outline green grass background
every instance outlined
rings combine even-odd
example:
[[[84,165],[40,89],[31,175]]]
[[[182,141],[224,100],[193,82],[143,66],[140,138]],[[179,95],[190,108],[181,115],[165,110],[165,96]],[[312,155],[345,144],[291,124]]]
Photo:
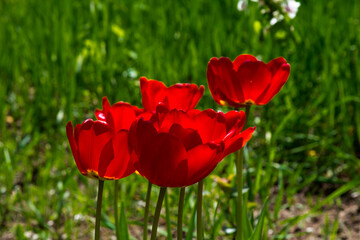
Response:
[[[250,122],[257,127],[256,134],[247,147],[247,177],[252,197],[257,196],[264,200],[274,186],[284,187],[280,197],[272,196],[270,202],[279,202],[278,207],[291,205],[294,194],[305,190],[321,196],[327,196],[322,190],[323,183],[329,184],[334,190],[357,178],[360,170],[360,2],[355,0],[303,0],[295,19],[286,19],[273,26],[269,26],[270,16],[262,13],[258,3],[250,2],[246,11],[237,11],[237,1],[204,1],[100,0],[84,1],[62,0],[1,0],[0,6],[0,236],[21,239],[35,232],[42,239],[77,238],[91,236],[95,209],[96,181],[81,176],[76,167],[65,135],[65,125],[70,120],[78,124],[87,118],[94,118],[94,110],[101,107],[101,98],[106,95],[111,102],[124,101],[140,106],[139,76],[160,80],[169,85],[179,82],[189,82],[206,85],[205,95],[197,107],[220,109],[212,99],[206,83],[206,69],[209,58],[224,56],[234,59],[239,54],[246,53],[254,55],[266,62],[282,55],[291,65],[290,78],[278,95],[266,106],[252,108]],[[206,237],[213,238],[215,234],[224,235],[234,222],[225,199],[232,197],[220,189],[210,176],[205,183]],[[129,223],[133,227],[141,222],[147,181],[135,175],[121,181],[123,198]],[[104,213],[105,225],[111,229],[113,220],[112,207],[112,183],[108,181],[105,185]],[[230,156],[220,164],[214,173],[225,178],[235,172],[233,162]],[[194,206],[195,188],[190,186],[187,192],[185,226],[191,226],[191,210]],[[176,228],[176,212],[177,190],[171,189],[169,195],[172,229]],[[280,223],[268,220],[268,228],[285,227],[282,236],[293,223]],[[153,206],[158,190],[156,187],[153,194]],[[268,219],[277,218],[270,213]]]

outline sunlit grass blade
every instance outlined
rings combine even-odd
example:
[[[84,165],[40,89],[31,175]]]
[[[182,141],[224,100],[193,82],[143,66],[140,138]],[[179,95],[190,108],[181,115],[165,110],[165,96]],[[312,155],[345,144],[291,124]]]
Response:
[[[211,236],[211,239],[215,239],[218,235],[221,228],[221,225],[223,221],[224,220],[226,215],[223,211],[218,214],[218,212],[221,202],[220,197],[217,201],[216,207],[213,216],[213,224]]]
[[[118,180],[115,180],[114,183],[114,197],[113,201],[114,211],[115,227],[115,231],[117,239],[117,240],[121,239],[120,236],[120,225],[119,221],[118,204]]]
[[[120,213],[119,228],[120,226],[120,233],[119,235],[121,240],[129,240],[129,235],[128,228],[127,224],[125,211],[125,207],[123,202],[121,202]]]
[[[170,240],[172,239],[171,225],[170,212],[169,204],[168,189],[165,195],[165,211],[166,227],[167,235],[167,239]]]
[[[283,172],[281,168],[279,170],[278,182],[279,180],[278,187],[278,192],[276,198],[273,215],[275,222],[278,218],[278,217],[281,207],[282,202],[284,195],[284,187]]]
[[[242,205],[243,210],[242,212],[242,216],[243,222],[242,220],[243,225],[243,229],[242,227],[243,233],[243,239],[246,240],[250,237],[253,231],[253,229],[248,212],[248,192],[244,194],[243,207]]]
[[[260,215],[258,219],[258,221],[250,238],[248,239],[251,240],[258,240],[262,239],[263,228],[267,209],[268,200],[267,198],[263,204],[263,206]]]
[[[281,233],[282,233],[286,232],[288,227],[293,226],[313,213],[317,211],[322,207],[327,204],[331,202],[342,195],[360,184],[360,180],[359,178],[351,181],[342,186],[336,190],[324,199],[317,204],[307,212],[301,215],[290,218],[287,219],[282,222],[282,225],[285,225],[280,232]]]
[[[197,212],[196,202],[195,204],[192,208],[190,219],[188,227],[186,236],[186,240],[191,240],[193,239],[193,235],[195,231],[194,232],[196,220],[196,210]],[[184,229],[185,231],[187,230],[185,229]]]
[[[338,235],[339,225],[339,221],[337,216],[333,224],[333,226],[330,237],[330,240],[336,240],[336,239]]]
[[[161,187],[160,190],[157,203],[153,220],[151,236],[151,240],[155,240],[157,238],[157,234],[158,226],[162,205],[166,191],[166,187]]]

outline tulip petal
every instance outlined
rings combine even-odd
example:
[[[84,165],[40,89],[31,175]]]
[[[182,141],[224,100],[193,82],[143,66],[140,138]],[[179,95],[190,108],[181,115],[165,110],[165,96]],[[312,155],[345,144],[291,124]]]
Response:
[[[188,176],[187,185],[191,185],[203,179],[213,171],[219,162],[222,155],[219,149],[219,145],[202,144],[188,151]]]
[[[215,142],[220,140],[224,138],[226,134],[226,120],[223,113],[217,113],[213,110],[212,109],[208,109],[203,111],[197,115],[195,116],[196,126],[197,129],[201,137],[203,143],[205,143],[215,141]]]
[[[290,66],[286,61],[286,60],[281,57],[268,62],[268,66],[270,70],[271,68],[272,76],[272,80],[271,85],[269,89],[261,101],[260,104],[265,104],[269,102],[281,89],[282,87],[286,82],[289,76],[290,72]]]
[[[141,110],[136,107],[124,102],[118,102],[111,106],[107,98],[108,97],[103,97],[103,110],[96,109],[95,113],[96,117],[100,120],[106,121],[115,131],[115,132],[119,131],[123,129],[129,129],[132,122],[136,119],[137,113],[140,114]]]
[[[226,131],[227,133],[234,127],[236,123],[238,125],[236,127],[240,129],[238,130],[241,130],[245,122],[246,117],[244,112],[242,111],[236,111],[232,110],[234,111],[230,111],[225,114],[226,122]]]
[[[98,170],[99,161],[101,153],[105,145],[110,139],[113,133],[111,127],[104,122],[98,121],[94,121],[90,119],[84,122],[81,126],[79,130],[78,145],[79,159],[80,165],[82,165],[84,170],[89,171],[93,171],[97,172]]]
[[[279,70],[280,70],[283,65],[283,64],[287,64],[288,65],[286,60],[282,57],[277,58],[272,60],[268,63],[267,64],[268,68],[271,70],[272,74],[273,77]]]
[[[106,117],[108,109],[110,108],[110,104],[106,96],[104,96],[102,100],[102,102],[103,110],[96,109],[95,111],[95,115],[98,120],[106,121]]]
[[[130,156],[128,144],[128,130],[121,130],[113,136],[112,140],[108,142],[104,148],[101,155],[99,165],[99,176],[108,179],[118,179],[126,177],[134,172],[135,170],[133,166],[130,162]],[[114,154],[113,158],[108,157],[102,158],[104,154]]]
[[[174,124],[178,124],[182,126],[184,128],[194,128],[195,121],[185,112],[181,110],[174,109],[166,113],[159,116],[159,124],[160,128],[159,132],[168,132],[172,125]]]
[[[81,165],[79,160],[78,147],[75,140],[73,130],[73,126],[71,122],[69,121],[66,127],[66,131],[68,140],[71,148],[72,153],[76,163],[77,167],[82,174],[85,174],[86,172]]]
[[[143,119],[139,119],[132,124],[129,131],[129,139],[130,151],[134,150],[138,155],[150,140],[151,142],[157,134],[157,132],[153,125],[154,124],[150,121],[146,121]]]
[[[104,146],[100,154],[98,168],[98,173],[99,177],[107,179],[111,179],[112,178],[108,176],[109,175],[105,176],[108,168],[111,162],[114,162],[114,151],[112,139],[110,139]]]
[[[188,168],[187,165],[187,153],[184,146],[180,140],[166,133],[161,133],[156,136],[148,140],[144,146],[137,161],[134,164],[135,168],[139,173],[147,178],[150,182],[159,186],[176,187],[184,186],[186,182]]]
[[[196,106],[200,99],[203,95],[204,91],[204,86],[200,86],[200,88],[196,87],[198,86],[194,84],[176,84],[166,89],[166,95],[170,109],[180,109],[186,111],[192,109]]]
[[[254,62],[246,62],[241,65],[238,69],[236,73],[238,84],[240,84],[243,90],[245,98],[245,101],[250,101],[253,103],[257,104],[257,98],[268,88],[271,83],[271,77],[272,75],[266,64],[260,61]]]
[[[249,128],[237,135],[233,136],[233,137],[226,140],[225,139],[225,144],[224,157],[231,153],[232,153],[240,149],[245,146],[246,143],[251,139],[252,135],[255,130],[255,127],[251,127]]]
[[[142,96],[142,104],[144,108],[145,111],[150,112],[155,111],[156,109],[156,105],[164,100],[165,96],[165,91],[166,87],[163,82],[153,80],[149,80],[145,77],[141,77],[140,80],[140,85]]]
[[[213,57],[208,64],[207,72],[207,76],[209,88],[214,99],[217,103],[221,105],[225,105],[224,99],[234,103],[244,103],[244,95],[243,90],[241,84],[237,81],[236,77],[236,73],[233,68],[233,64],[229,58],[223,58],[218,59]]]
[[[188,128],[189,129],[184,129],[181,125],[177,124],[173,124],[175,125],[172,125],[169,131],[169,134],[181,140],[181,141],[184,145],[184,146],[187,151],[197,146],[202,144],[202,141],[200,136],[196,130]]]
[[[243,63],[248,62],[255,62],[257,61],[256,57],[253,56],[248,54],[241,54],[243,55],[239,55],[233,62],[233,68],[236,72],[238,69]]]
[[[117,103],[115,103],[109,110],[108,116],[112,118],[114,129],[116,132],[123,129],[129,129],[132,123],[136,118],[136,115],[133,107],[129,104],[121,102]]]
[[[171,109],[179,109],[187,111],[195,107],[200,99],[203,95],[204,91],[204,86],[197,87],[197,85],[193,84],[186,83],[182,84],[176,84],[167,88],[162,82],[154,80],[149,80],[143,76],[140,80],[140,86],[142,94],[142,101],[145,111],[151,112],[156,110],[157,104],[163,103],[167,105]]]

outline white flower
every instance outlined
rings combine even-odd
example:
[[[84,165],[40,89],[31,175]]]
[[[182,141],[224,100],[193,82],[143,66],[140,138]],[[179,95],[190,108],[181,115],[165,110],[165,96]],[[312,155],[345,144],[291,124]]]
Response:
[[[286,5],[284,7],[286,12],[288,12],[288,16],[291,18],[294,18],[296,16],[298,9],[299,8],[301,4],[300,3],[295,1],[296,0],[288,0]]]
[[[242,11],[246,9],[247,5],[247,0],[239,0],[237,5],[237,9],[240,11]]]

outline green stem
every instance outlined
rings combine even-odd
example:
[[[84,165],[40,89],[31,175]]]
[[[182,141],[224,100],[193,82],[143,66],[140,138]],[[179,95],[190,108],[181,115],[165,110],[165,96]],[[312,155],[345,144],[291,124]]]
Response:
[[[203,180],[202,180],[198,182],[198,186],[197,203],[197,240],[201,240],[203,239],[202,230],[202,204],[203,186]]]
[[[148,182],[148,185],[146,197],[146,201],[144,217],[143,232],[143,240],[147,240],[147,236],[148,230],[147,225],[148,227],[148,219],[149,213],[150,199],[151,195],[152,183],[150,182]]]
[[[242,174],[243,164],[243,148],[240,149],[240,150],[236,152],[236,159],[237,157],[236,165],[237,175],[236,179],[237,183],[237,204],[236,208],[237,214],[236,216],[237,222],[236,240],[242,240],[242,214],[243,196],[242,192],[243,186],[243,178]]]
[[[243,211],[242,213],[243,203],[243,168],[244,150],[242,147],[236,154],[236,167],[237,175],[236,179],[237,185],[237,204],[236,208],[237,214],[236,213],[237,224],[236,239],[238,240],[242,240],[243,238],[243,226],[242,219]],[[250,105],[248,104],[246,105],[245,114],[246,118],[243,129],[244,128],[246,127],[249,115],[250,109]]]
[[[162,205],[166,191],[166,187],[161,187],[160,192],[158,198],[158,199],[154,216],[151,235],[151,240],[156,240],[157,231],[160,214]]]
[[[103,180],[99,180],[98,189],[97,204],[96,215],[95,232],[95,240],[99,240],[100,238],[100,229],[101,213],[102,197],[104,181]]]
[[[117,240],[120,240],[120,229],[118,213],[118,180],[115,180],[114,183],[114,209],[115,225],[116,234]]]
[[[184,201],[185,191],[185,187],[184,187],[180,188],[179,204],[178,207],[178,214],[177,231],[177,239],[179,240],[183,239],[182,227],[183,211]]]

